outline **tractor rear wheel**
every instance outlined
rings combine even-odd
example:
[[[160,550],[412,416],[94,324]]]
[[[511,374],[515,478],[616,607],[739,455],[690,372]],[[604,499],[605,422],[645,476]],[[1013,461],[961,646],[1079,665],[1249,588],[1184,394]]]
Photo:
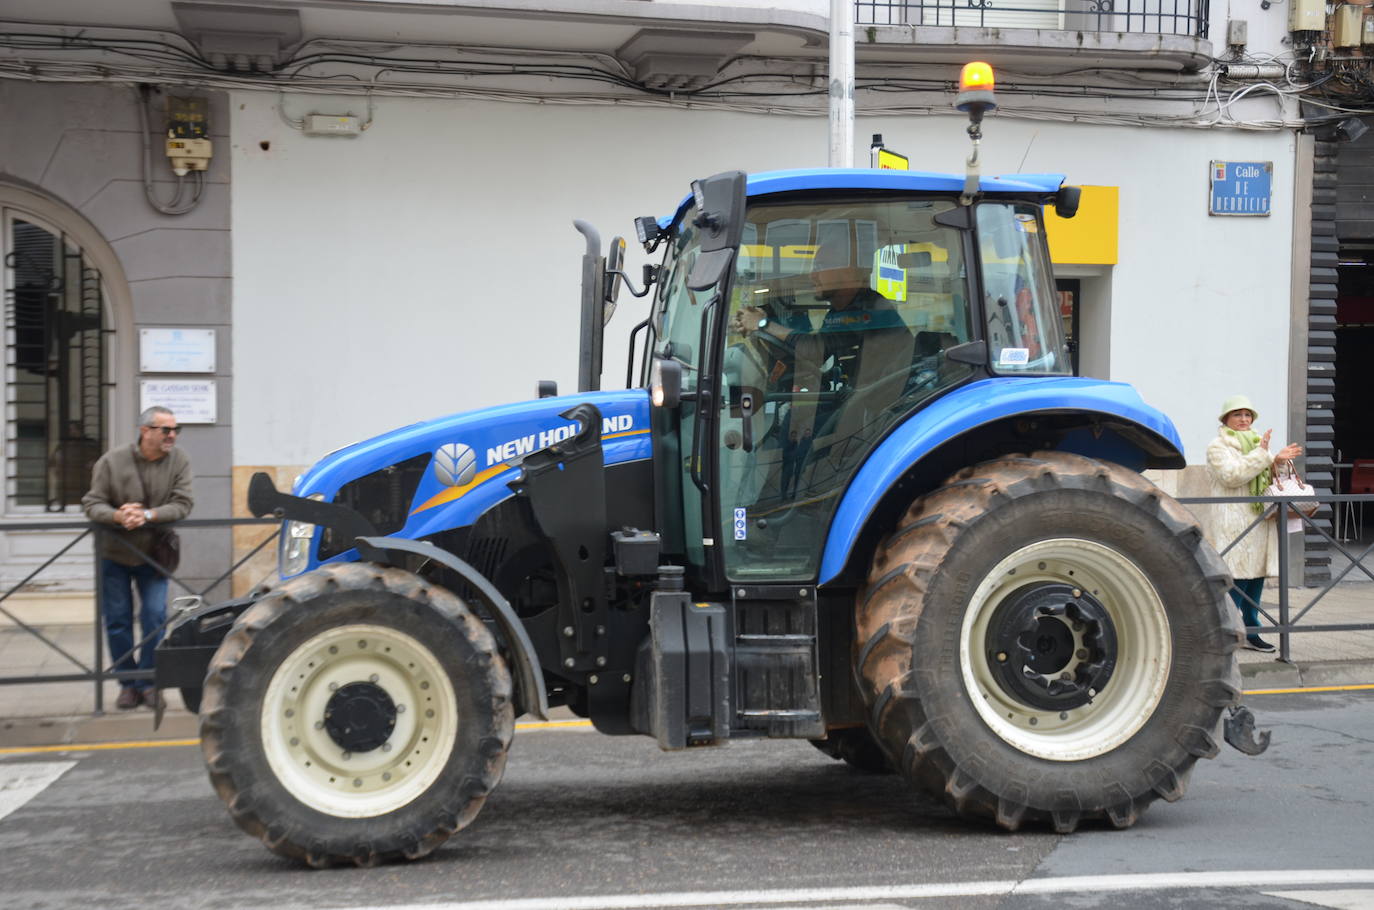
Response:
[[[343,862],[367,867],[382,861],[423,857],[472,820],[502,775],[514,725],[511,678],[488,629],[457,597],[404,571],[366,563],[332,564],[286,582],[253,605],[236,622],[209,665],[201,714],[202,745],[212,783],[238,825],[277,853],[319,867]]]
[[[912,505],[896,531],[880,545],[858,603],[855,669],[877,739],[909,781],[942,797],[961,815],[989,819],[1008,829],[1043,820],[1065,834],[1086,819],[1104,818],[1118,828],[1129,827],[1155,798],[1179,799],[1196,759],[1216,755],[1215,731],[1223,709],[1239,700],[1240,680],[1235,654],[1242,631],[1224,596],[1230,576],[1186,510],[1139,475],[1119,466],[1065,453],[1041,452],[1026,458],[1004,458],[966,469]]]

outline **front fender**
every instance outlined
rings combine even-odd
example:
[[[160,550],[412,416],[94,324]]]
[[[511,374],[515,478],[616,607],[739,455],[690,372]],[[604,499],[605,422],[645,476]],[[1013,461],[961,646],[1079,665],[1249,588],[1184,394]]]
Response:
[[[1000,377],[981,380],[959,388],[929,405],[896,427],[867,458],[847,488],[836,511],[823,551],[819,578],[821,585],[834,579],[844,567],[861,531],[888,490],[917,463],[942,445],[990,423],[1019,415],[1083,415],[1085,427],[1108,420],[1118,432],[1106,435],[1086,430],[1065,436],[1058,447],[1080,454],[1112,460],[1133,467],[1184,467],[1182,443],[1170,418],[1145,403],[1131,385],[1074,377]]]

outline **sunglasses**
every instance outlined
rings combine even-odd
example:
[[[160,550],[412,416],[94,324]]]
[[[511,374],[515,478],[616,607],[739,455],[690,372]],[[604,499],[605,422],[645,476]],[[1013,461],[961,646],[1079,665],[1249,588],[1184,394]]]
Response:
[[[166,436],[179,433],[181,428],[178,426],[165,426],[159,427],[150,425],[146,425],[148,429],[160,430],[163,436]]]

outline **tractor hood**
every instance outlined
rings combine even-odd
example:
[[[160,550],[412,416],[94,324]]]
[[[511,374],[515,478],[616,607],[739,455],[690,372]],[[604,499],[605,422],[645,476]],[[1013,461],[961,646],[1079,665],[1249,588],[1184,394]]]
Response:
[[[558,416],[582,401],[594,404],[602,413],[601,435],[605,464],[611,465],[651,458],[652,452],[649,423],[650,404],[646,389],[590,392],[535,400],[452,415],[408,426],[334,451],[317,463],[298,479],[291,492],[304,498],[315,495],[331,503],[342,488],[376,474],[379,483],[406,482],[406,472],[396,472],[395,480],[387,469],[409,462],[424,467],[401,515],[392,516],[390,535],[415,540],[443,530],[471,525],[487,508],[512,495],[507,484],[516,478],[524,456],[574,435],[577,423]]]

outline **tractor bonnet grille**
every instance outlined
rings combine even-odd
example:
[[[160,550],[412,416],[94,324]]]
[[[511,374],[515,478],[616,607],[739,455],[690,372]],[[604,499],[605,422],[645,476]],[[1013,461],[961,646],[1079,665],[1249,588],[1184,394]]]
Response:
[[[381,535],[391,535],[405,526],[413,497],[431,458],[431,453],[425,453],[359,478],[344,485],[334,497],[334,502],[352,509],[366,518]],[[353,548],[353,541],[341,539],[343,535],[331,528],[325,528],[321,538],[318,557],[321,561]]]

